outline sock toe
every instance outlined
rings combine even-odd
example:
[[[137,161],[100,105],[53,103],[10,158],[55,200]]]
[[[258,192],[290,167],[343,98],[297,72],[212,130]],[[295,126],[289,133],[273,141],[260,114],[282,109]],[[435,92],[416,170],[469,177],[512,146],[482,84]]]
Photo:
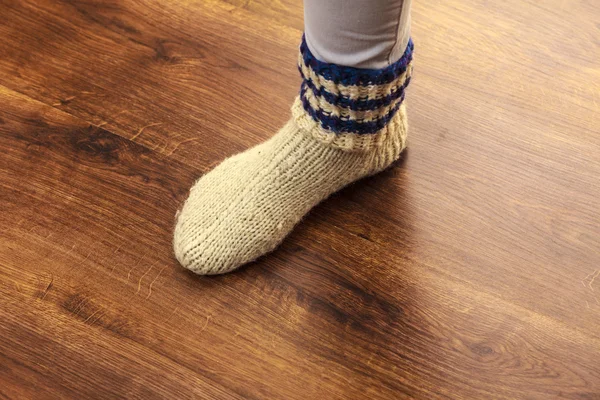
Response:
[[[174,234],[173,247],[176,258],[184,268],[201,275],[214,275],[227,273],[251,261],[272,250],[281,241],[274,237],[272,230],[256,229],[260,226],[273,225],[262,219],[262,224],[258,224],[256,211],[236,202],[232,198],[223,199],[218,203],[207,205],[209,200],[205,198],[216,191],[203,177],[197,184],[178,216]],[[253,197],[251,193],[247,196]],[[231,201],[235,204],[233,208]]]
[[[174,242],[174,252],[177,259],[183,267],[199,275],[215,275],[225,273],[237,268],[244,263],[243,260],[238,260],[230,255],[230,251],[211,237],[203,238],[203,233],[194,230],[194,220],[182,213],[179,217],[175,229]],[[215,232],[216,237],[222,236]]]

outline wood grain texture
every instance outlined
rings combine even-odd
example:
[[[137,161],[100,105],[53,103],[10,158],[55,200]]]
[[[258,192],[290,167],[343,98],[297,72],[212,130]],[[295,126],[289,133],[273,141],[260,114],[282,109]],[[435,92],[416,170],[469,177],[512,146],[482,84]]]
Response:
[[[299,82],[295,68],[296,48],[302,27],[302,4],[297,0],[116,1],[0,1],[0,232],[0,398],[28,398],[391,399],[593,399],[600,398],[600,93],[598,5],[591,1],[418,1],[414,6],[415,76],[407,97],[411,127],[409,149],[399,166],[355,184],[318,206],[277,250],[231,276],[199,278],[179,268],[170,251],[173,219],[194,180],[223,158],[269,137],[286,119]]]

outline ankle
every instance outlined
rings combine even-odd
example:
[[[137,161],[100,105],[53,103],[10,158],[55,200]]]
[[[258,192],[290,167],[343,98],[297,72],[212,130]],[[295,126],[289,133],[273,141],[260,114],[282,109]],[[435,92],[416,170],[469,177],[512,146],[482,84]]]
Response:
[[[303,39],[300,49],[299,62],[299,69],[303,79],[300,95],[292,107],[292,114],[299,128],[314,138],[333,147],[348,151],[378,152],[383,160],[396,159],[405,146],[407,129],[406,110],[403,104],[405,90],[410,81],[412,70],[412,57],[413,45],[410,41],[402,58],[392,65],[379,70],[361,69],[324,63],[314,57]]]

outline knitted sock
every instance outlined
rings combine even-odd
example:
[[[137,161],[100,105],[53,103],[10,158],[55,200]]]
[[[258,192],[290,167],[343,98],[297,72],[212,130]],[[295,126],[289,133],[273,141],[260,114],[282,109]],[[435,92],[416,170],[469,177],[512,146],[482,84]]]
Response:
[[[176,257],[183,266],[199,274],[219,274],[228,272],[275,249],[307,212],[322,200],[350,183],[383,170],[398,158],[406,143],[407,123],[405,106],[402,102],[412,69],[412,41],[408,46],[402,58],[388,67],[380,70],[359,69],[324,63],[314,58],[303,39],[300,49],[299,68],[303,78],[300,94],[292,107],[292,117],[276,135],[262,144],[227,159],[196,182],[178,216],[174,236],[174,249]]]

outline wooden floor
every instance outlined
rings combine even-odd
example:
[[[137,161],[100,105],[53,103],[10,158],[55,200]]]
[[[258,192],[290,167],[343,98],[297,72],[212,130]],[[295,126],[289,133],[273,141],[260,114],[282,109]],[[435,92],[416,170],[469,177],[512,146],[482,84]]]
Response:
[[[303,25],[301,0],[208,0],[195,2],[162,0],[44,1],[1,0],[0,5],[0,363],[0,397],[12,399],[104,398],[163,399],[600,399],[600,6],[593,0],[553,1],[421,0],[414,3],[415,76],[407,97],[411,125],[409,147],[402,163],[376,177],[354,184],[317,207],[278,250],[230,276],[197,277],[179,267],[170,250],[174,216],[194,180],[221,160],[267,138],[286,121],[300,82],[294,60]]]

